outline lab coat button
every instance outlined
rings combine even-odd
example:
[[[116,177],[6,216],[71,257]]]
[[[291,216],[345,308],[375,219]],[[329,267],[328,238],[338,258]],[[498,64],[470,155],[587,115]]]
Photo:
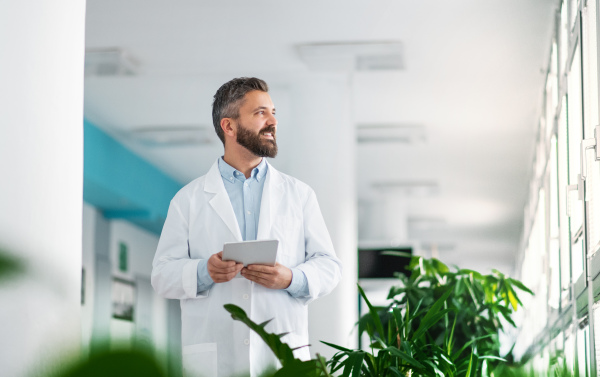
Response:
[[[249,345],[250,343],[249,339],[245,339],[244,342],[245,345]]]
[[[244,294],[243,297],[243,299],[247,300],[249,297],[249,295],[248,294]]]

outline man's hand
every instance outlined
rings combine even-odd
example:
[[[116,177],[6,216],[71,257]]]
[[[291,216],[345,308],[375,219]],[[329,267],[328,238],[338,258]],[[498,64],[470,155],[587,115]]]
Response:
[[[241,272],[242,276],[267,288],[276,289],[285,289],[291,284],[292,278],[292,273],[290,269],[278,263],[276,263],[274,267],[255,264],[242,269]]]
[[[207,263],[207,267],[209,274],[215,283],[220,283],[227,282],[231,280],[241,271],[243,267],[243,263],[237,263],[234,261],[222,261],[222,250],[221,252],[214,254],[209,258]]]

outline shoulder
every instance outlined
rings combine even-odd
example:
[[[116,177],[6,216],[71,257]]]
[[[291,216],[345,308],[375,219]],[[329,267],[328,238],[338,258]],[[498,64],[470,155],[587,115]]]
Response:
[[[314,191],[309,185],[302,181],[294,177],[284,173],[276,169],[269,165],[269,169],[272,169],[272,174],[274,175],[274,179],[278,180],[280,184],[282,184],[284,188],[287,193],[292,193],[297,195],[301,198],[307,199],[309,197],[314,195]]]
[[[207,174],[193,180],[180,189],[175,195],[172,200],[170,204],[175,204],[179,206],[185,205],[189,203],[192,197],[196,196],[198,191],[203,189]]]

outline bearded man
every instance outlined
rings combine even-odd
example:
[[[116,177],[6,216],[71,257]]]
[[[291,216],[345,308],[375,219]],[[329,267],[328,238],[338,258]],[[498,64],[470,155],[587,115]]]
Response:
[[[257,376],[271,366],[278,366],[278,361],[263,341],[240,322],[233,321],[222,305],[229,303],[239,305],[257,324],[272,319],[265,329],[274,333],[289,333],[282,340],[290,345],[299,359],[309,359],[308,340],[307,303],[331,292],[341,278],[341,262],[337,259],[314,192],[309,186],[274,169],[265,158],[274,158],[277,154],[275,109],[265,81],[255,78],[236,78],[220,86],[214,97],[212,113],[215,130],[224,145],[224,155],[215,162],[207,174],[193,181],[180,190],[171,202],[153,263],[152,284],[158,294],[168,299],[180,299],[182,314],[182,345],[184,376],[225,377],[237,375]],[[253,265],[246,267],[233,261],[222,261],[222,249],[224,242],[278,239],[279,243],[275,266]]]

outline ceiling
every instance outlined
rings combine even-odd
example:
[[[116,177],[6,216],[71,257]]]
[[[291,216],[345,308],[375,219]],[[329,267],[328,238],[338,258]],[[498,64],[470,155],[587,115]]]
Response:
[[[434,247],[445,262],[466,267],[511,269],[520,239],[537,122],[539,116],[556,2],[539,0],[441,0],[419,1],[398,0],[272,1],[227,1],[87,0],[86,50],[118,48],[126,52],[137,65],[135,76],[88,76],[85,87],[85,116],[181,183],[186,183],[204,173],[223,149],[214,135],[209,135],[212,144],[150,147],[131,141],[130,130],[150,126],[210,126],[212,95],[221,84],[236,76],[264,77],[271,87],[280,126],[289,120],[286,90],[312,72],[296,48],[302,44],[397,41],[402,45],[404,70],[347,72],[351,85],[353,127],[366,128],[381,125],[417,126],[424,130],[425,141],[413,143],[391,142],[358,143],[356,150],[360,240],[382,241],[372,227],[388,207],[403,213],[398,226],[407,228],[408,241],[419,241],[425,255]],[[404,185],[425,182],[435,186],[430,192],[408,191]],[[292,142],[280,131],[280,151]],[[284,156],[277,166],[284,166],[291,156]],[[381,187],[395,183],[396,188]]]

